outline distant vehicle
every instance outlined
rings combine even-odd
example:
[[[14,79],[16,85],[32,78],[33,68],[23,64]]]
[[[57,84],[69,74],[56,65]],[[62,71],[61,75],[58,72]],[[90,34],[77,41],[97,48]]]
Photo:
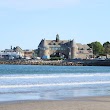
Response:
[[[40,57],[36,57],[37,60],[41,60],[41,58]]]
[[[32,58],[28,57],[25,57],[25,59],[30,60]]]
[[[9,60],[13,60],[15,58],[13,56],[9,56]]]

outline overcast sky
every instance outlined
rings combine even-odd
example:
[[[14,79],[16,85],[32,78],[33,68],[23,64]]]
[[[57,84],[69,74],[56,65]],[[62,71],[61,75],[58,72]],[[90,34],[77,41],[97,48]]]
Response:
[[[55,39],[57,33],[58,34],[59,34],[61,40],[68,40],[73,39],[78,43],[86,44],[89,43],[96,41],[103,43],[107,41],[110,41],[110,0],[0,0],[0,50],[7,49],[11,47],[12,46],[19,46],[23,49],[35,49],[37,48],[40,41],[44,38],[48,40],[51,39]]]

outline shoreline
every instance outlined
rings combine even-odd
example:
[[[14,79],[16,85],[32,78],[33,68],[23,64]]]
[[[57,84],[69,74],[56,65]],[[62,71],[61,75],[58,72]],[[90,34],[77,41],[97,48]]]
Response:
[[[60,100],[33,100],[20,101],[2,102],[0,104],[0,110],[110,110],[110,96],[94,96],[92,97],[80,97],[72,99]]]
[[[110,66],[110,59],[108,60],[88,60],[90,59],[80,60],[69,59],[67,60],[46,60],[48,61],[44,60],[0,60],[0,65],[43,65],[58,66]]]
[[[7,60],[5,61],[0,61],[0,65],[5,65],[3,64],[8,65],[45,65],[58,66],[82,66],[84,65],[80,62],[73,62],[60,60],[56,61],[57,60],[49,61],[51,60],[44,61],[46,60]]]

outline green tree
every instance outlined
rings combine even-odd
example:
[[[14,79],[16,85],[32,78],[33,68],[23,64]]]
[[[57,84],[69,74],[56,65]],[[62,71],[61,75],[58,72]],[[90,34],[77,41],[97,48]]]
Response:
[[[110,42],[108,41],[103,44],[104,50],[104,55],[105,53],[107,57],[107,54],[110,54]]]
[[[87,44],[89,47],[93,49],[93,54],[97,56],[101,54],[103,54],[104,49],[102,44],[100,42],[96,41],[97,42],[93,42],[89,44]]]

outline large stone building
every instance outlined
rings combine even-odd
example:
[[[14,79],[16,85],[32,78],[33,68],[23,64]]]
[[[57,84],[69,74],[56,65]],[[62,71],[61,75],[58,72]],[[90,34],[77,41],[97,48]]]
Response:
[[[72,59],[79,58],[84,59],[91,58],[93,56],[93,52],[91,48],[87,45],[83,45],[79,43],[75,43],[75,41],[73,40],[60,40],[58,33],[56,36],[56,40],[50,40],[42,39],[40,43],[39,42],[38,51],[38,56],[42,58],[43,59],[51,59],[49,58],[55,56],[68,59]]]

